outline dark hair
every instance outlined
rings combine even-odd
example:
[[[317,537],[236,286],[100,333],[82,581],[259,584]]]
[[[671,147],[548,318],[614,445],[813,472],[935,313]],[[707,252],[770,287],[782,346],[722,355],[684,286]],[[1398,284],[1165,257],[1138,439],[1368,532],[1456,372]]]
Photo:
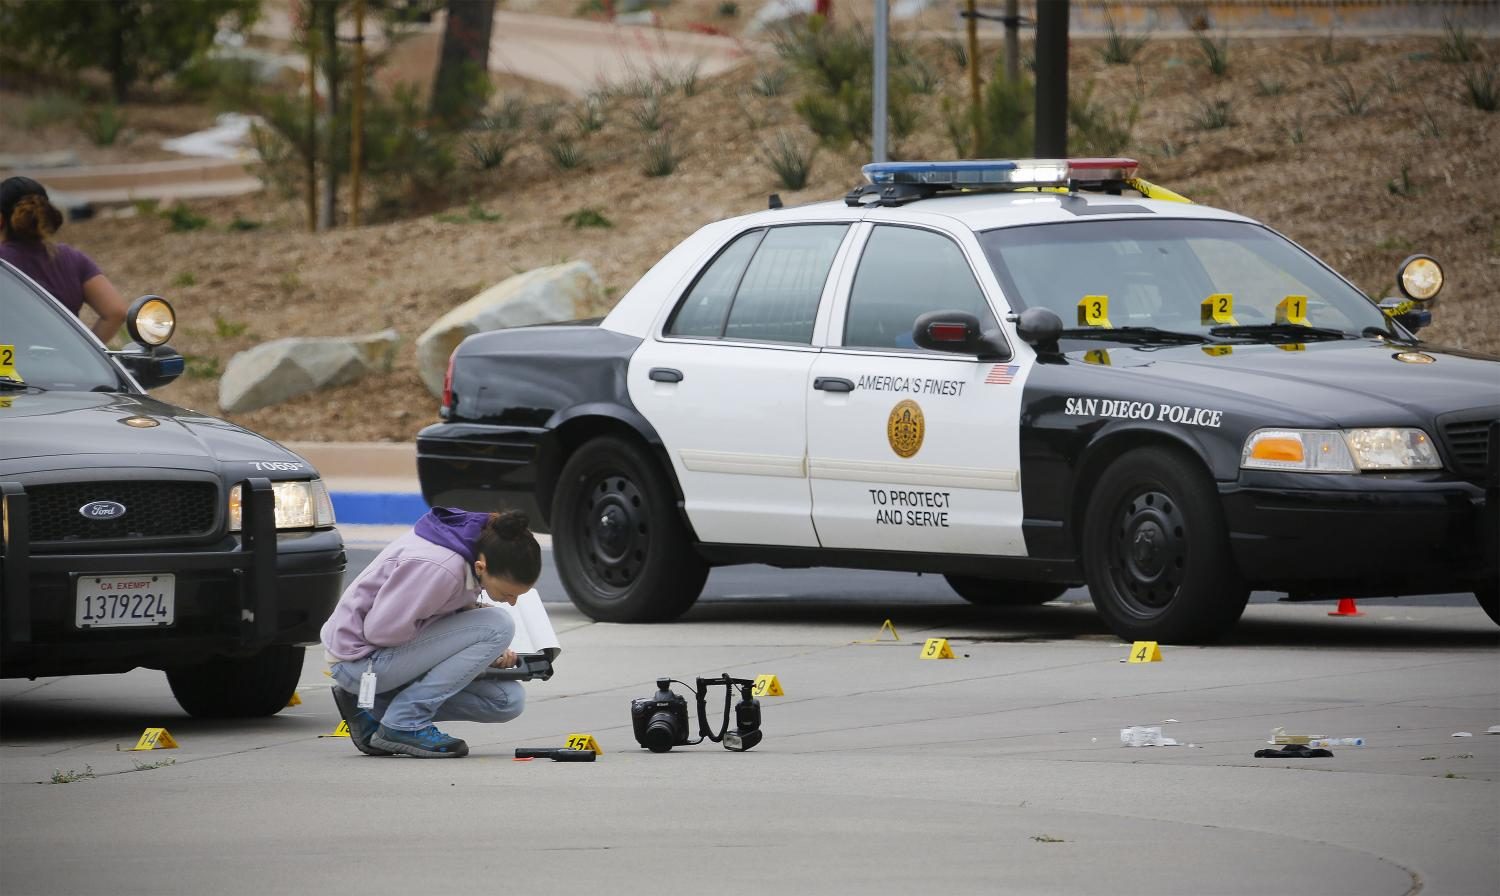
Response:
[[[63,215],[49,200],[45,187],[31,178],[16,176],[0,181],[0,222],[5,228],[5,239],[29,242],[46,242],[63,224]]]
[[[535,537],[529,530],[529,518],[525,513],[515,510],[491,513],[477,541],[478,552],[485,559],[488,574],[506,577],[519,584],[533,585],[539,577],[541,569],[540,547]]]

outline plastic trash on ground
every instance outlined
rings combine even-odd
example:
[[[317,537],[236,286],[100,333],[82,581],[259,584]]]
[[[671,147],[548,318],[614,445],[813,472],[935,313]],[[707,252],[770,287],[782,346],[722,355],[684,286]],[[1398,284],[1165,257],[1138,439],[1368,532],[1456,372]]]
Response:
[[[1163,736],[1161,726],[1132,726],[1120,729],[1120,737],[1122,746],[1132,747],[1147,746],[1181,746],[1180,742],[1174,739]]]

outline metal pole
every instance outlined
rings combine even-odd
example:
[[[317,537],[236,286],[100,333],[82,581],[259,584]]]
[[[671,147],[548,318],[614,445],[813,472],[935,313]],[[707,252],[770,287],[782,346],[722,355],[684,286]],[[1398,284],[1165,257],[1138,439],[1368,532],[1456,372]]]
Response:
[[[887,161],[887,92],[888,18],[888,0],[876,0],[875,7],[874,59],[872,117],[872,161],[879,162]]]
[[[307,43],[307,61],[308,95],[306,122],[306,200],[309,231],[317,231],[316,124],[316,82],[317,74],[316,43],[313,0],[305,0],[301,8],[303,16],[304,36]]]
[[[1019,0],[1007,0],[1006,4],[1004,26],[1005,30],[1006,72],[1009,83],[1014,84],[1019,83],[1020,73],[1019,33],[1020,28],[1019,5]]]
[[[1069,0],[1038,0],[1035,54],[1036,83],[1035,90],[1035,123],[1034,152],[1038,158],[1066,158],[1067,152],[1068,55]]]
[[[351,165],[350,179],[352,196],[350,214],[350,224],[356,228],[360,223],[362,146],[362,114],[365,74],[364,22],[365,0],[355,0],[354,12],[355,22],[355,54],[352,91],[350,159]]]
[[[982,111],[980,89],[981,80],[979,68],[980,63],[977,30],[978,15],[975,0],[966,0],[968,61],[971,110],[972,143],[968,155],[972,158],[978,158],[983,151],[982,128]]]

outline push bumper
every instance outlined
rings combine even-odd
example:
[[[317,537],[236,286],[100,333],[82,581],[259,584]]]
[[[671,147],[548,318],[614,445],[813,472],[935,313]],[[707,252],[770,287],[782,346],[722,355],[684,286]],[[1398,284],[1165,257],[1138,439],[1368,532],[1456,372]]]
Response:
[[[1234,556],[1241,571],[1254,587],[1288,592],[1297,597],[1387,596],[1471,591],[1496,577],[1500,559],[1500,490],[1435,474],[1430,476],[1322,475],[1245,472],[1237,483],[1222,483],[1219,489]]]
[[[131,552],[32,553],[29,535],[29,512],[25,490],[13,483],[0,483],[0,497],[4,502],[4,552],[0,564],[0,672],[7,677],[127,671],[137,666],[160,667],[253,653],[271,644],[312,643],[340,595],[345,561],[342,539],[336,530],[278,533],[274,525],[274,501],[269,480],[247,479],[243,532],[203,549]],[[80,630],[74,624],[76,584],[79,575],[134,572],[171,573],[176,576],[176,620],[169,627]]]

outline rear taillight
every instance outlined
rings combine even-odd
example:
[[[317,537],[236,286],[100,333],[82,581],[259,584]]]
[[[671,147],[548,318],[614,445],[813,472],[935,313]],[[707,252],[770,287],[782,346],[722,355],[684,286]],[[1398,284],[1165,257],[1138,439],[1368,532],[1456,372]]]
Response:
[[[444,418],[451,412],[454,404],[454,398],[452,389],[454,365],[456,353],[456,349],[450,356],[444,378],[442,397],[442,409]]]

